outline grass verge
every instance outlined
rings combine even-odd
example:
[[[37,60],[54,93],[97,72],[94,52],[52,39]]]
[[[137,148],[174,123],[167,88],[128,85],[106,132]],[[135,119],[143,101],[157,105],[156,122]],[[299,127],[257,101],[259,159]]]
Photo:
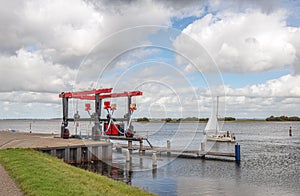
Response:
[[[153,195],[136,187],[132,187],[122,182],[112,180],[107,177],[80,169],[73,166],[69,165],[58,159],[49,155],[30,149],[5,149],[0,151],[0,162],[11,176],[18,182],[22,191],[27,195],[95,195]]]

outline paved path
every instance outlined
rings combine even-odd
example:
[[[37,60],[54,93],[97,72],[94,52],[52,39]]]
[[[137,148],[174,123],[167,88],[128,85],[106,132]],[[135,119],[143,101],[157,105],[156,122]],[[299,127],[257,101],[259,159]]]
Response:
[[[102,143],[104,144],[108,144],[105,142],[87,140],[71,139],[66,139],[58,138],[58,135],[46,134],[27,133],[21,132],[16,132],[0,131],[0,149],[11,148],[38,148],[49,147],[70,146],[91,145],[95,144],[96,146]]]
[[[101,141],[82,140],[76,139],[60,139],[57,135],[47,134],[40,134],[30,133],[16,132],[16,133],[5,131],[0,131],[0,149],[13,148],[33,148],[56,147],[75,146],[98,145],[102,144],[107,145],[109,144],[105,141],[99,142]],[[4,168],[0,163],[0,196],[14,196],[25,195],[19,190],[18,186],[14,180],[10,177]]]
[[[91,144],[99,144],[100,142],[91,141],[87,140],[69,139],[67,140],[55,137],[57,135],[47,134],[42,134],[26,133],[18,132],[14,133],[5,131],[0,131],[0,149],[11,148],[31,148],[48,147],[67,146],[71,146]],[[10,177],[4,167],[0,163],[0,196],[14,196],[25,195],[19,190],[18,186],[14,180]]]
[[[17,183],[10,177],[2,165],[0,165],[0,195],[3,196],[22,196],[24,195],[18,187]]]

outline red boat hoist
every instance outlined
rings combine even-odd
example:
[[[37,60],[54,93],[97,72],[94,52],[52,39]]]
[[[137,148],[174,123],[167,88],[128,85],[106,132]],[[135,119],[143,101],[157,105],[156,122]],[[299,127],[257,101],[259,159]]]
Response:
[[[59,97],[62,98],[63,112],[63,121],[61,127],[61,137],[67,139],[70,135],[68,128],[68,121],[94,121],[94,125],[92,128],[92,139],[96,140],[100,139],[102,133],[109,136],[119,136],[134,137],[134,127],[132,126],[131,119],[134,110],[136,110],[136,104],[132,103],[132,96],[142,96],[142,91],[137,91],[118,93],[111,93],[112,88],[105,88],[103,89],[97,89],[85,91],[77,92],[63,92],[59,94]],[[68,118],[68,102],[71,98],[75,99],[90,100],[95,100],[95,113],[89,116],[91,118],[81,118],[77,112],[74,116],[74,118]],[[127,112],[124,116],[124,118],[118,118],[118,119],[111,117],[116,109],[116,104],[112,104],[108,101],[104,101],[104,109],[108,112],[106,118],[101,118],[101,109],[103,100],[109,98],[116,98],[119,97],[128,97],[127,108]],[[89,112],[91,109],[91,105],[87,103],[85,106],[85,110]],[[125,121],[127,126],[126,127],[124,121]]]

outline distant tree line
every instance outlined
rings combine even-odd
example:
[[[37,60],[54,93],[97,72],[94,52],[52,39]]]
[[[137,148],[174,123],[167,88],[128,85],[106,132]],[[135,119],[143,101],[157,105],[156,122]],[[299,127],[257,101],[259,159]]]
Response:
[[[181,121],[180,117],[179,119],[165,118],[167,119],[162,119],[162,121],[164,121],[168,123],[171,122],[176,122],[177,123]]]
[[[160,120],[168,123],[172,123],[187,122],[206,122],[210,119],[208,118],[202,118],[192,117],[189,117],[185,118],[168,118],[162,119]],[[142,117],[144,118],[138,118],[137,117],[136,122],[150,122],[150,119],[146,117]],[[221,118],[218,120],[225,121],[235,121],[236,119],[232,117],[224,117],[226,118]]]
[[[187,122],[191,121],[196,122],[206,122],[210,119],[208,118],[204,118],[190,117],[186,117],[188,118],[184,118],[174,119],[170,118],[162,119],[162,121],[169,122]],[[235,121],[236,119],[232,117],[227,117],[223,118],[219,119],[219,120],[224,121]]]
[[[218,120],[225,121],[235,121],[237,119],[233,117],[224,117],[226,118],[222,118]]]
[[[168,118],[162,119],[160,120],[169,123],[190,122],[206,122],[210,119],[208,118],[202,118],[192,117],[189,117],[185,118]],[[300,121],[300,117],[294,116],[290,117],[286,116],[282,116],[274,117],[276,116],[271,116],[269,117],[264,120],[269,121]],[[219,118],[220,121],[234,121],[237,119],[233,117],[226,117],[224,118]],[[145,117],[141,118],[137,118],[136,121],[139,122],[150,122],[150,119],[146,118],[148,117]]]
[[[273,116],[269,116],[271,117],[266,118],[266,121],[300,121],[300,118],[296,116],[289,117],[287,116],[281,116],[277,117]]]
[[[141,118],[136,119],[137,122],[149,122],[149,119],[145,117]]]

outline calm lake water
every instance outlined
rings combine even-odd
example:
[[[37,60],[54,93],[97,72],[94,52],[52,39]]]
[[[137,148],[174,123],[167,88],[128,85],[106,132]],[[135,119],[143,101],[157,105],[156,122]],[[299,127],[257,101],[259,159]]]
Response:
[[[158,166],[157,170],[152,170],[151,153],[141,157],[137,151],[133,153],[131,163],[126,163],[125,158],[125,152],[121,153],[114,152],[112,162],[105,166],[101,165],[90,165],[86,168],[111,177],[160,195],[300,195],[300,122],[230,122],[224,124],[222,129],[228,131],[234,132],[238,142],[241,146],[241,160],[240,165],[230,161],[207,160],[197,159],[178,158],[174,155],[170,157],[164,156],[158,156]],[[147,135],[150,142],[156,146],[166,146],[166,141],[170,139],[172,148],[199,149],[199,145],[203,137],[202,131],[206,124],[188,123],[175,124],[171,123],[134,123],[137,134],[143,135]],[[29,131],[43,133],[59,133],[61,120],[0,120],[0,130],[14,129],[20,131]],[[208,143],[206,148],[210,148],[214,151],[218,150],[228,152],[234,152],[234,144],[220,144]],[[89,129],[92,125],[89,123],[80,125],[81,134],[87,134]],[[293,136],[289,138],[288,131],[290,126],[292,126],[293,132]]]

